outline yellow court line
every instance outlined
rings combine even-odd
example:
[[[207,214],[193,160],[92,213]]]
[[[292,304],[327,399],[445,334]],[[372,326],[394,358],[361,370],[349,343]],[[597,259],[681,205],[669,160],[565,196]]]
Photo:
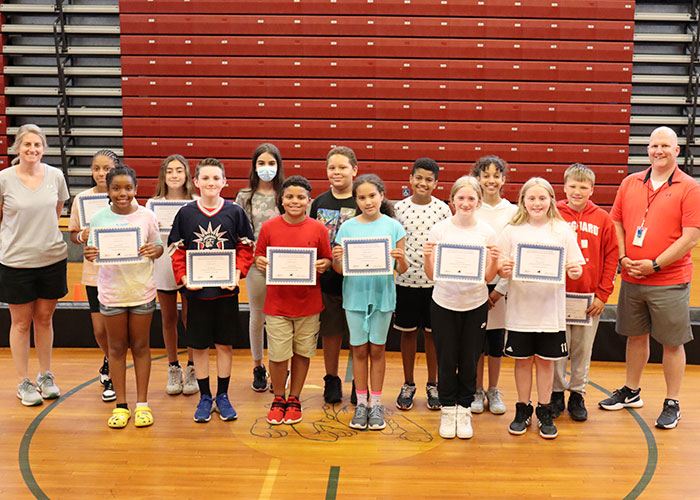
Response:
[[[270,499],[273,487],[280,463],[280,459],[276,458],[272,458],[270,462],[268,469],[261,491],[259,498],[261,500],[268,500]]]

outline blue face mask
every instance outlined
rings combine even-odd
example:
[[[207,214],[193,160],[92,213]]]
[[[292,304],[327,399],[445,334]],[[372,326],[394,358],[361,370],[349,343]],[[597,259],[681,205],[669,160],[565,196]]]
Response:
[[[275,177],[277,172],[277,166],[259,166],[256,170],[259,177],[262,181],[268,182],[272,181]]]

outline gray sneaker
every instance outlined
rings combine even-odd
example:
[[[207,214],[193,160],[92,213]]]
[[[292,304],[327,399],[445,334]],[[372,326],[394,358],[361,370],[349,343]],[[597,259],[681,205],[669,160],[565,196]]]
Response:
[[[489,409],[492,414],[499,415],[506,413],[506,407],[501,397],[501,392],[495,387],[491,387],[486,393]]]
[[[23,405],[28,406],[32,406],[41,405],[43,401],[42,397],[37,388],[27,377],[22,382],[18,384],[17,396],[21,401]]]
[[[478,389],[474,394],[474,399],[471,405],[471,412],[474,413],[479,414],[483,412],[485,407],[484,400],[485,402],[485,393],[483,389]]]
[[[183,394],[187,395],[191,395],[195,394],[199,392],[199,388],[196,377],[194,365],[187,365],[185,369],[184,384],[183,390]]]
[[[368,427],[371,430],[381,430],[386,427],[386,423],[384,417],[385,409],[383,405],[379,404],[373,406],[369,408]]]
[[[411,385],[404,383],[397,398],[396,405],[398,409],[405,410],[410,410],[413,406],[413,402],[416,391],[416,387],[415,384]]]
[[[166,393],[170,395],[177,395],[183,392],[183,383],[184,379],[182,367],[179,365],[168,365],[168,376],[166,388]]]
[[[46,371],[46,372],[38,374],[37,379],[37,383],[38,389],[41,394],[42,398],[47,399],[57,399],[60,395],[60,389],[56,385],[54,381],[54,375],[50,371]]]
[[[437,385],[427,384],[426,387],[427,403],[427,407],[431,410],[440,410],[441,408],[438,391]]]
[[[354,429],[366,429],[368,424],[368,409],[366,405],[360,404],[355,407],[354,415],[350,423],[350,427]]]

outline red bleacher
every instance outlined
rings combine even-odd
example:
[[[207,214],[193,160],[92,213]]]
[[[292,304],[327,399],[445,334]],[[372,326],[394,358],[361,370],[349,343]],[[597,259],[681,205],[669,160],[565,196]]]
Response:
[[[572,161],[590,164],[598,174],[594,200],[603,205],[611,205],[617,185],[627,172],[631,85],[634,1],[527,0],[457,0],[448,2],[391,0],[271,0],[264,2],[223,2],[208,0],[120,0],[124,153],[141,177],[140,195],[152,188],[161,158],[177,151],[193,161],[210,155],[223,159],[230,180],[224,194],[231,196],[247,183],[251,151],[261,142],[274,142],[283,153],[286,174],[299,173],[310,178],[316,195],[328,187],[323,159],[330,147],[343,144],[356,150],[362,172],[374,171],[386,180],[389,198],[406,197],[411,161],[420,156],[434,157],[443,167],[437,196],[446,199],[450,182],[468,171],[470,165],[482,155],[498,154],[513,166],[505,194],[513,200],[522,182],[537,174],[551,179],[560,194],[563,171]]]

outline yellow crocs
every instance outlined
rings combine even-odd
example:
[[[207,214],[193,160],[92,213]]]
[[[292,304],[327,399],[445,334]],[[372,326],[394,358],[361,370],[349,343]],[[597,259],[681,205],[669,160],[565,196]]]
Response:
[[[137,407],[134,413],[135,423],[135,427],[146,427],[151,425],[155,422],[150,408],[143,406],[141,407]]]
[[[113,413],[108,420],[108,426],[111,428],[122,428],[126,427],[131,416],[131,413],[129,409],[119,408],[114,408]]]

